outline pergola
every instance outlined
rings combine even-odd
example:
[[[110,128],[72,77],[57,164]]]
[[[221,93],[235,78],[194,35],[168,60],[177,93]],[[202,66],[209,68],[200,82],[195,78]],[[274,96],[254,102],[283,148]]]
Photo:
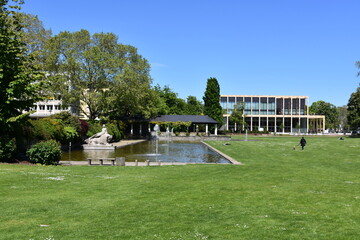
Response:
[[[206,126],[206,134],[208,134],[209,130],[208,126],[210,125],[208,124],[214,124],[215,126],[215,130],[214,134],[217,135],[217,124],[219,123],[212,118],[206,115],[162,115],[150,120],[151,123],[171,122],[175,123],[178,122],[190,122],[195,125],[201,124],[205,124]]]

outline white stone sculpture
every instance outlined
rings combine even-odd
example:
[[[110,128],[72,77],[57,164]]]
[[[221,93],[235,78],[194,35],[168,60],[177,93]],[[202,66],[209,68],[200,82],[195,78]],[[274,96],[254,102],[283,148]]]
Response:
[[[103,124],[102,131],[95,134],[89,138],[84,141],[89,145],[99,145],[112,146],[112,144],[108,143],[111,141],[112,137],[112,135],[108,134],[107,130],[105,126]]]

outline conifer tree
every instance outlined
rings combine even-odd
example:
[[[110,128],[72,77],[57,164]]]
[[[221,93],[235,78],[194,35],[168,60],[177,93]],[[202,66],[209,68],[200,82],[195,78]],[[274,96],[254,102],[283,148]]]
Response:
[[[219,123],[217,127],[221,127],[222,123],[223,123],[222,108],[220,104],[220,87],[216,78],[210,78],[207,80],[207,84],[203,99],[204,101],[204,114],[207,115],[215,120]]]

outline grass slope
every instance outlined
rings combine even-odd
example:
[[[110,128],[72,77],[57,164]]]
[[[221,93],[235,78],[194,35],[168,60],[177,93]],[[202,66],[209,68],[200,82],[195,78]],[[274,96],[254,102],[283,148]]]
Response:
[[[301,139],[292,137],[255,137],[259,141],[235,142],[225,146],[222,142],[209,142],[210,144],[244,164],[240,166],[230,165],[196,165],[151,167],[49,166],[0,165],[0,239],[142,239],[360,239],[360,182],[359,178],[360,160],[360,139],[347,138],[343,141],[328,137],[306,137],[308,144],[304,151],[291,149]]]

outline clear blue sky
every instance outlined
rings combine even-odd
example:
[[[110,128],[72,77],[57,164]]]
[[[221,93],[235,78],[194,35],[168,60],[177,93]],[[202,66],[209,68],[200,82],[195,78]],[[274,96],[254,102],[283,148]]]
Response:
[[[22,11],[36,15],[43,21],[45,28],[51,29],[55,35],[61,31],[77,31],[84,28],[92,33],[101,32],[114,32],[119,38],[119,42],[137,47],[139,53],[149,61],[152,66],[151,74],[154,84],[167,85],[182,98],[192,95],[202,100],[208,77],[216,77],[220,85],[221,94],[276,95],[301,95],[310,97],[310,103],[321,100],[340,106],[347,104],[350,95],[360,83],[355,62],[360,60],[360,18],[359,14],[360,0],[202,0],[60,0],[25,0]]]

